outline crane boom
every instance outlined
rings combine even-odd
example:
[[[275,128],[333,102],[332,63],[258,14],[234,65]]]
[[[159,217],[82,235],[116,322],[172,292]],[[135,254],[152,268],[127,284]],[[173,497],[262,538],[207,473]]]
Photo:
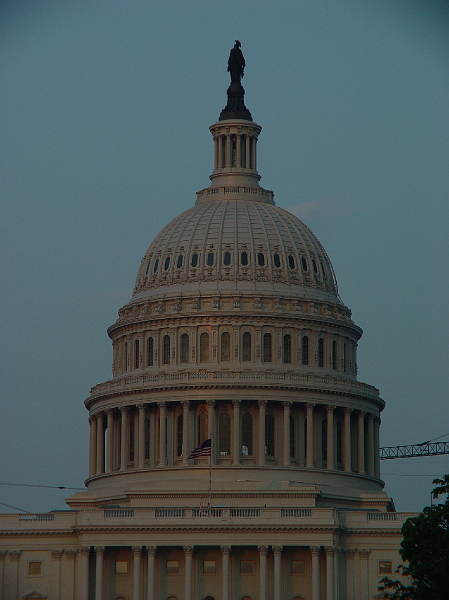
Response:
[[[388,447],[384,447],[380,448],[380,460],[391,459],[424,456],[432,456],[436,455],[449,454],[449,442],[436,442],[432,443],[428,443],[411,445]]]

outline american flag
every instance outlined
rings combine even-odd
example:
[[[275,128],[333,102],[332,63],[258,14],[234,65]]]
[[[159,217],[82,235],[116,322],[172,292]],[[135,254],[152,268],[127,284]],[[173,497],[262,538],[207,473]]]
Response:
[[[192,451],[188,457],[188,459],[191,459],[203,456],[210,456],[211,454],[211,439],[207,439],[199,446]]]

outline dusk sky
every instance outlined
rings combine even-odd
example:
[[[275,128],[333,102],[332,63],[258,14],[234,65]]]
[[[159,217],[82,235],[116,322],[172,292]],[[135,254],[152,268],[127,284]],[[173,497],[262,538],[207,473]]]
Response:
[[[69,490],[3,485],[7,483],[83,488],[88,468],[88,415],[83,403],[93,385],[111,378],[112,348],[105,329],[115,321],[118,309],[130,299],[140,261],[153,238],[168,221],[194,204],[195,192],[209,185],[214,147],[209,129],[226,103],[228,53],[236,38],[240,40],[247,64],[244,80],[246,106],[263,129],[258,143],[258,165],[262,186],[274,191],[276,203],[301,218],[322,242],[335,269],[341,297],[364,332],[358,351],[359,379],[378,388],[387,405],[382,414],[381,446],[420,443],[440,436],[449,441],[448,383],[449,131],[449,4],[432,0],[313,0],[275,1],[14,0],[0,3],[0,173],[1,315],[0,512],[64,509]],[[398,511],[417,511],[430,502],[432,479],[449,472],[449,456],[381,461],[382,477]]]

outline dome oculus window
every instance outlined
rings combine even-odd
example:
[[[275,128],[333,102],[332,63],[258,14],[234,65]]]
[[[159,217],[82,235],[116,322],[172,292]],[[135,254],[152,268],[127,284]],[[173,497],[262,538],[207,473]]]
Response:
[[[241,253],[241,265],[243,266],[247,266],[248,264],[248,253],[244,251],[242,252]]]
[[[193,268],[197,267],[198,263],[198,254],[196,253],[194,253],[191,258],[191,267]]]
[[[305,257],[301,257],[301,264],[303,271],[307,272],[308,270],[308,266],[307,261]]]
[[[155,274],[157,270],[159,265],[159,258],[157,258],[154,264],[153,271]]]
[[[280,258],[279,254],[275,253],[273,256],[274,265],[276,268],[280,268],[281,264],[280,262]]]
[[[178,269],[182,268],[183,262],[183,255],[179,255],[177,259],[176,269],[177,268]]]
[[[207,266],[213,266],[214,264],[214,254],[213,252],[209,252],[207,256]]]
[[[225,266],[229,266],[231,263],[231,256],[230,252],[225,252],[224,254],[223,263]]]
[[[165,272],[167,270],[168,270],[170,263],[170,256],[167,256],[165,260],[164,267]]]
[[[291,255],[289,255],[288,258],[289,268],[291,269],[295,269],[295,261],[293,256]]]
[[[260,267],[264,267],[265,265],[265,255],[262,253],[258,253],[257,257],[258,263],[258,264]]]

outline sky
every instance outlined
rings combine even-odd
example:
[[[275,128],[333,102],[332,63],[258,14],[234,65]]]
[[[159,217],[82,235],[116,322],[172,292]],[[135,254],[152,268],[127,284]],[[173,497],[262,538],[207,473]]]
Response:
[[[228,52],[238,37],[247,62],[244,80],[246,104],[263,129],[258,144],[258,167],[263,187],[274,191],[277,204],[299,216],[316,234],[333,262],[341,297],[364,332],[358,351],[359,379],[379,388],[386,407],[382,414],[381,446],[416,444],[439,437],[449,440],[447,381],[448,300],[449,80],[449,3],[430,0],[159,1],[129,0],[4,0],[0,5],[0,252],[2,334],[0,338],[0,512],[23,510],[37,512],[68,508],[63,500],[73,492],[39,485],[82,489],[88,468],[88,415],[83,403],[93,385],[111,378],[112,351],[106,328],[115,321],[118,309],[130,299],[140,261],[153,238],[166,223],[195,202],[195,192],[209,185],[214,146],[208,129],[226,103]],[[398,511],[419,511],[429,502],[433,479],[449,472],[449,456],[381,461],[382,477]]]

